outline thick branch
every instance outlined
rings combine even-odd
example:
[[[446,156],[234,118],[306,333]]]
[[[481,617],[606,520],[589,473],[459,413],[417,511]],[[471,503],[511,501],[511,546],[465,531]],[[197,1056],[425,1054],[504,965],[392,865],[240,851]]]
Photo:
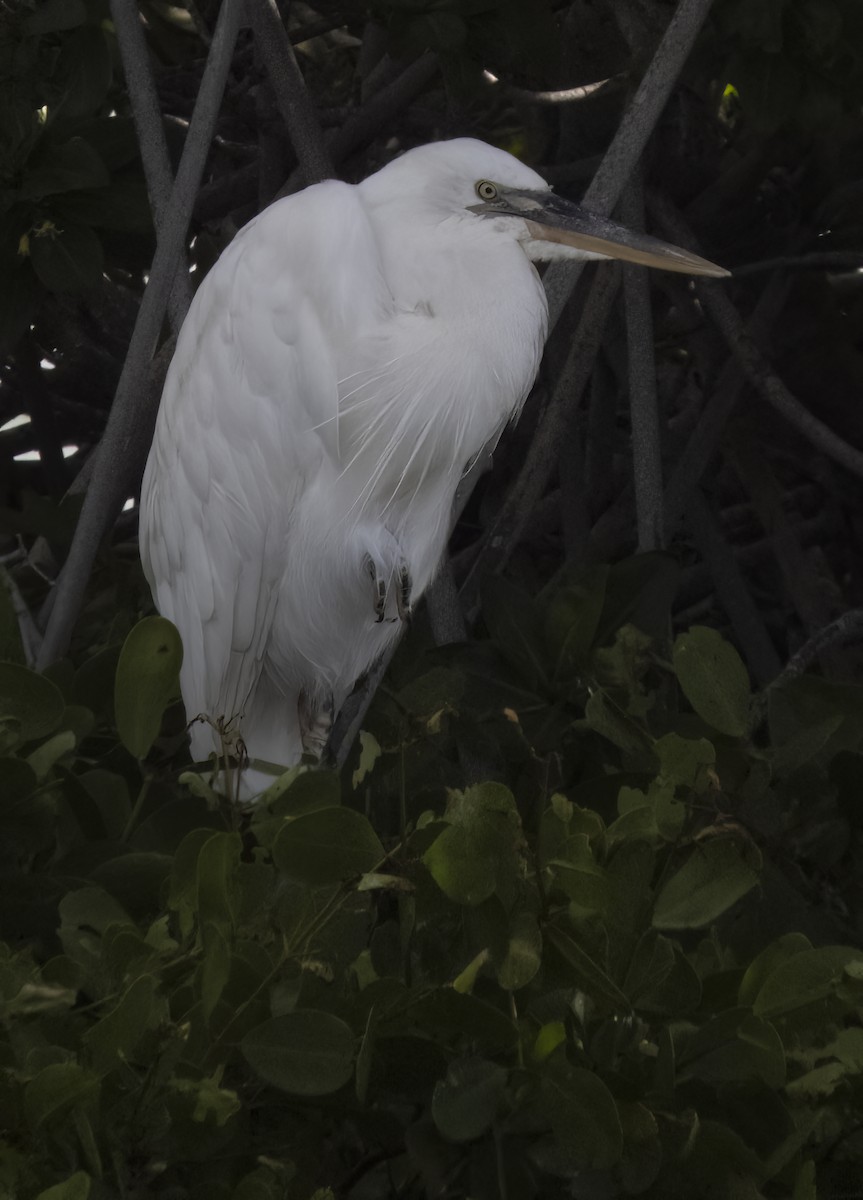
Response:
[[[681,0],[608,150],[582,201],[584,206],[605,216],[611,214],[634,168],[641,156],[710,9],[712,0]],[[552,264],[544,279],[549,301],[550,328],[554,327],[584,268],[581,264]]]
[[[791,658],[771,686],[775,688],[787,684],[810,668],[824,653],[849,643],[863,641],[863,607],[850,610],[813,634]]]
[[[130,462],[137,452],[142,433],[139,409],[147,384],[149,363],[152,359],[187,230],[188,222],[210,145],[231,60],[239,22],[240,6],[237,0],[223,1],[190,127],[153,262],[113,404],[67,562],[58,581],[56,599],[40,653],[40,668],[65,654],[80,609],[98,547],[122,503],[128,483]]]
[[[315,110],[296,60],[291,42],[285,29],[274,0],[254,0],[249,7],[249,14],[260,54],[273,86],[277,103],[295,151],[306,186],[334,176],[335,171]]]
[[[127,0],[111,0],[111,13],[117,36],[143,165],[149,198],[157,234],[163,230],[173,183],[173,178],[158,98],[149,62],[149,54],[137,4],[129,4]],[[188,273],[185,249],[182,248],[169,302],[169,317],[173,332],[178,333],[191,301],[193,293]]]

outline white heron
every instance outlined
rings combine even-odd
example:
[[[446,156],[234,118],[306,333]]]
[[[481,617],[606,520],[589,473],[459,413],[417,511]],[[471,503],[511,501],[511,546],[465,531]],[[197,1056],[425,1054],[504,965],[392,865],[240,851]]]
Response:
[[[180,630],[184,648],[181,685],[188,718],[210,717],[191,726],[192,753],[200,761],[219,748],[219,728],[239,733],[251,761],[245,791],[252,794],[307,752],[320,753],[335,714],[358,679],[388,647],[435,573],[446,542],[454,493],[465,467],[519,412],[538,370],[547,328],[547,302],[533,262],[567,258],[616,258],[694,274],[727,274],[698,256],[622,228],[554,195],[543,178],[513,157],[474,139],[458,139],[414,148],[356,186],[328,180],[271,205],[239,233],[201,284],[185,320],[167,378],[144,480],[140,512],[142,558],[157,608]]]

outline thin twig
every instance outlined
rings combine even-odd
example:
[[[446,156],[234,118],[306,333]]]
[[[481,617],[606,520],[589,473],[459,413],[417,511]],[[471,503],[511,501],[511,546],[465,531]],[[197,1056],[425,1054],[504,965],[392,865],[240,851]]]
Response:
[[[647,268],[626,263],[624,267],[624,293],[627,333],[633,472],[637,526],[638,552],[643,553],[663,547],[663,489],[660,423],[656,382],[653,325]],[[635,171],[624,194],[622,209],[623,219],[630,228],[641,231],[644,227],[644,200],[640,171]]]
[[[801,403],[776,373],[746,330],[742,317],[723,290],[715,284],[699,281],[695,283],[696,292],[705,310],[722,335],[750,383],[760,395],[811,443],[854,475],[863,478],[863,453],[840,437]],[[667,236],[675,238],[683,246],[695,248],[696,243],[690,229],[666,199],[656,196],[652,201],[651,206]]]
[[[733,275],[735,279],[750,275],[776,270],[802,271],[809,270],[821,270],[833,272],[853,272],[863,268],[863,253],[852,251],[834,251],[830,252],[814,252],[810,254],[782,256],[733,267]]]
[[[122,503],[128,483],[130,459],[137,453],[141,438],[140,401],[147,385],[149,364],[153,356],[187,230],[189,218],[213,134],[239,24],[240,6],[237,0],[223,0],[189,132],[165,216],[163,233],[160,237],[113,404],[98,452],[98,459],[75,532],[69,555],[58,582],[56,599],[40,653],[39,666],[43,667],[65,654],[80,609],[99,545]]]
[[[664,509],[664,522],[666,534],[670,534],[684,517],[689,499],[719,447],[724,429],[742,391],[744,377],[735,359],[729,359],[724,366],[684,450],[680,455],[665,490]],[[769,280],[748,321],[747,328],[751,336],[758,336],[772,324],[773,317],[781,308],[787,292],[787,279],[777,274]]]
[[[785,667],[773,681],[771,688],[780,687],[787,684],[810,668],[818,658],[826,652],[846,644],[863,640],[863,608],[857,608],[848,611],[812,635],[789,660]]]
[[[488,72],[484,72],[486,80],[492,87],[504,92],[510,97],[528,104],[545,105],[557,105],[578,102],[596,95],[601,92],[606,93],[620,87],[626,80],[626,76],[622,74],[606,78],[592,83],[565,89],[536,91],[511,84],[492,76]]]
[[[125,0],[111,0],[111,12],[120,50],[155,228],[158,235],[163,228],[173,184],[173,178],[158,96],[150,67],[149,54],[137,5],[131,5]],[[168,309],[171,327],[174,333],[178,333],[190,305],[193,293],[189,276],[186,254],[183,247],[179,257],[179,266],[172,287]]]
[[[296,60],[291,42],[286,32],[274,0],[254,0],[250,7],[250,17],[260,55],[272,83],[277,104],[289,134],[306,186],[334,176],[335,170],[315,110]]]

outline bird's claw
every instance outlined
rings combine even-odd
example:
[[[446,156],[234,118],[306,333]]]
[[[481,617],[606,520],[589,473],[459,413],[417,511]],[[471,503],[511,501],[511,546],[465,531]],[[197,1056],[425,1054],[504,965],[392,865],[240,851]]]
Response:
[[[322,700],[313,700],[305,690],[301,690],[298,699],[298,716],[300,733],[304,756],[308,756],[317,762],[321,760],[334,723],[334,701],[331,692]]]
[[[403,564],[398,570],[398,586],[396,594],[397,609],[399,617],[403,622],[407,622],[412,615],[412,578],[408,567]]]
[[[377,564],[370,554],[365,557],[365,567],[372,580],[373,594],[373,605],[376,623],[384,622],[387,596],[387,587],[386,582],[379,572]]]
[[[389,590],[387,581],[372,555],[367,554],[364,559],[364,567],[371,579],[373,591],[373,606],[376,624],[386,620],[386,610]],[[396,608],[399,620],[406,621],[412,616],[412,579],[408,566],[403,562],[397,567],[397,585],[395,591]]]

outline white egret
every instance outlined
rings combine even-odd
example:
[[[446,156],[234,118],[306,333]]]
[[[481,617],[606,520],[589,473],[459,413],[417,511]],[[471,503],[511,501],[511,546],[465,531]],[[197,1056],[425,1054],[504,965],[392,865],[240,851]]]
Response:
[[[332,720],[356,681],[386,649],[433,577],[446,542],[454,491],[466,466],[519,412],[537,373],[547,328],[546,299],[533,261],[565,258],[616,258],[694,274],[727,274],[702,258],[613,224],[554,195],[541,176],[505,152],[469,138],[413,148],[356,186],[329,180],[273,204],[239,233],[199,288],[183,326],[165,387],[144,481],[140,509],[142,558],[158,610],[177,625],[185,647],[181,683],[188,718],[210,717],[191,726],[192,753],[200,761],[220,747],[217,725],[239,733],[250,757],[246,794],[272,781],[273,763],[283,767],[322,749]]]

